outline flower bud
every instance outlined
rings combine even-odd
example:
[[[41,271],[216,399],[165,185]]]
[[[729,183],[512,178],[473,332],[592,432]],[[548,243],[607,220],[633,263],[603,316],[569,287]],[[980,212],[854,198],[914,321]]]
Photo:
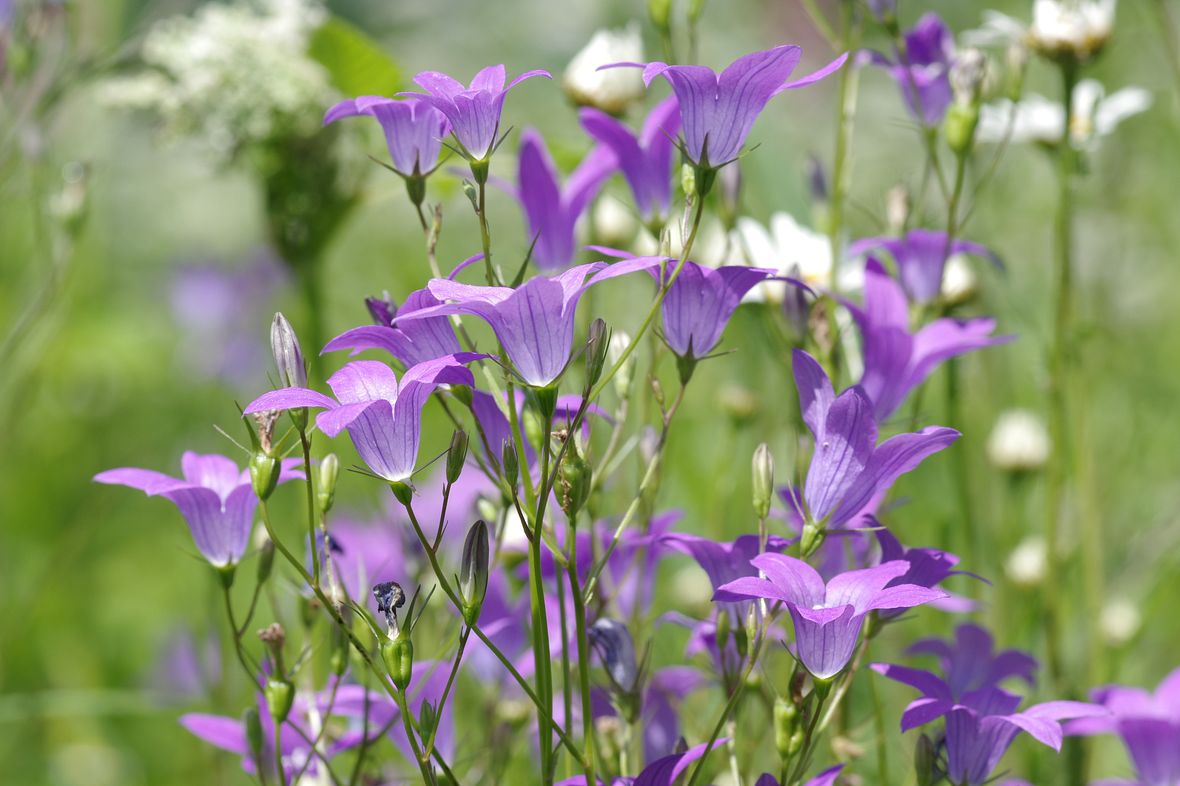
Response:
[[[478,619],[486,593],[489,573],[490,549],[487,523],[479,519],[470,529],[465,540],[462,557],[459,586],[463,618],[469,627],[473,627]]]
[[[255,494],[261,500],[268,499],[278,484],[281,468],[281,461],[276,457],[272,457],[262,453],[256,453],[251,457],[249,468],[252,486]]]
[[[318,506],[322,514],[330,511],[334,503],[335,491],[339,473],[339,460],[335,453],[330,453],[322,459],[317,469],[318,481],[316,490]]]
[[[586,349],[586,388],[587,392],[595,385],[600,377],[605,364],[610,338],[610,333],[604,320],[597,318],[592,322],[589,331],[589,336]]]
[[[277,678],[270,678],[264,688],[264,694],[269,713],[276,723],[282,723],[288,716],[294,700],[294,686],[289,680]]]
[[[715,639],[718,651],[724,651],[728,644],[731,631],[731,615],[726,611],[719,611],[717,618],[715,629]]]
[[[600,66],[621,62],[644,61],[642,41],[638,24],[633,23],[620,30],[601,30],[596,32],[584,48],[571,60],[563,76],[562,84],[567,96],[578,106],[591,106],[613,115],[620,115],[645,96],[645,88],[641,72],[633,69],[614,69],[598,70]]]
[[[286,387],[307,387],[307,369],[298,339],[292,326],[281,312],[276,312],[272,323],[270,336],[272,353],[278,373],[280,383]]]
[[[948,108],[943,124],[943,128],[948,147],[957,155],[963,156],[970,152],[974,145],[975,135],[979,120],[979,109],[977,104],[967,105],[955,103]]]
[[[256,578],[257,584],[262,584],[266,582],[270,575],[273,567],[275,552],[275,545],[266,532],[261,532],[262,537],[258,549],[259,561],[257,567]]]
[[[557,496],[560,507],[572,522],[589,497],[593,472],[591,466],[581,455],[571,438],[560,465],[556,487]]]
[[[752,462],[752,498],[755,515],[760,519],[767,518],[774,493],[774,460],[769,448],[766,443],[760,443],[754,451]]]
[[[387,639],[381,644],[381,653],[383,662],[394,684],[402,691],[406,691],[412,678],[413,656],[413,645],[408,633],[399,631],[396,637]]]
[[[519,468],[517,452],[512,442],[508,440],[504,440],[502,445],[501,460],[501,466],[505,480],[511,488],[515,488],[519,478]]]
[[[621,622],[608,618],[599,618],[589,630],[589,642],[599,657],[614,687],[623,694],[633,694],[637,687],[639,675],[633,641],[627,629]]]
[[[250,755],[256,763],[263,761],[263,753],[265,749],[265,741],[259,713],[257,707],[249,707],[243,713],[242,719],[246,734],[247,746]]]
[[[933,740],[923,732],[919,737],[915,746],[914,761],[915,772],[918,786],[933,786],[941,779],[937,767],[937,754]]]
[[[1042,469],[1048,461],[1051,450],[1050,437],[1040,417],[1031,411],[1015,409],[1001,413],[988,439],[986,449],[988,457],[992,464],[999,469],[1015,473],[1036,471]]]
[[[396,314],[397,308],[386,292],[383,298],[374,297],[367,297],[365,300],[366,307],[375,324],[384,327],[391,327]]]
[[[779,696],[774,702],[773,711],[773,720],[776,749],[781,759],[788,760],[791,756],[791,738],[800,729],[800,714],[798,708],[791,702]]]
[[[448,484],[455,484],[462,473],[468,449],[468,438],[466,432],[460,429],[454,431],[447,455],[446,468],[446,480]]]
[[[800,546],[802,554],[805,558],[816,552],[822,544],[825,538],[825,531],[820,527],[814,523],[808,522],[804,527],[801,538]]]

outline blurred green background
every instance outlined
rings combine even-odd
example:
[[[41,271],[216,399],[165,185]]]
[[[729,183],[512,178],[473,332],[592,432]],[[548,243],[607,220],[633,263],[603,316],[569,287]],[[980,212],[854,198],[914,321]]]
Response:
[[[104,106],[100,83],[130,60],[153,20],[195,10],[197,2],[76,1],[65,4],[70,43],[62,49],[52,105],[39,118],[16,125],[20,105],[6,95],[0,180],[0,326],[5,338],[0,388],[0,782],[17,784],[245,783],[234,757],[214,752],[175,725],[176,715],[192,709],[236,714],[239,704],[170,693],[155,675],[179,631],[203,632],[221,625],[212,573],[194,555],[180,517],[167,503],[90,483],[96,471],[128,464],[175,472],[182,449],[235,454],[214,426],[237,432],[235,401],[244,403],[266,388],[271,367],[265,339],[272,311],[282,307],[299,323],[301,300],[293,278],[268,246],[264,200],[246,166],[216,166],[195,144],[162,138],[149,116]],[[1079,523],[1088,514],[1104,529],[1105,595],[1140,611],[1143,629],[1129,641],[1104,643],[1105,679],[1152,686],[1177,663],[1180,628],[1172,606],[1180,585],[1180,427],[1180,265],[1180,115],[1159,25],[1147,1],[1123,2],[1113,43],[1090,73],[1113,89],[1134,83],[1153,91],[1153,109],[1127,122],[1091,156],[1078,192],[1078,250],[1084,417],[1092,459],[1066,523],[1071,662],[1081,663],[1086,635],[1075,555]],[[1001,329],[1021,339],[962,362],[967,418],[961,426],[984,549],[968,567],[1003,584],[1002,562],[1024,535],[1041,531],[1039,478],[1023,481],[1020,492],[986,462],[984,444],[998,412],[1018,405],[1043,413],[1051,224],[1055,191],[1051,163],[1042,150],[1012,145],[964,234],[994,247],[1008,263],[1005,274],[982,270],[982,293],[968,311],[997,315]],[[793,454],[786,425],[794,392],[785,354],[767,331],[760,307],[742,308],[724,343],[737,351],[701,368],[671,441],[660,505],[685,510],[684,529],[729,538],[750,530],[748,460],[755,443],[767,439],[785,467]],[[640,0],[567,4],[534,0],[416,3],[339,0],[327,8],[370,34],[400,67],[405,89],[413,72],[434,68],[465,78],[485,64],[505,62],[510,75],[532,67],[559,73],[596,29],[646,17]],[[426,279],[420,232],[400,182],[364,158],[385,155],[376,125],[358,121],[346,158],[365,177],[362,199],[325,251],[322,281],[327,337],[367,320],[361,297],[386,289],[399,298]],[[750,137],[759,146],[745,165],[744,212],[760,220],[781,209],[804,219],[810,210],[802,169],[809,154],[832,162],[835,80],[772,102]],[[879,234],[887,190],[917,180],[922,153],[891,81],[870,69],[861,77],[849,222],[852,236]],[[701,61],[719,67],[745,52],[785,42],[803,44],[807,71],[831,58],[797,2],[708,2],[701,30]],[[964,549],[968,537],[939,541],[955,513],[948,459],[940,456],[901,484],[908,506],[891,521],[907,543]],[[505,125],[539,127],[563,163],[588,147],[557,82],[532,81],[513,92],[507,104]],[[1012,587],[981,591],[1001,644],[1043,652],[1034,592]],[[429,199],[442,201],[446,217],[439,256],[444,269],[479,249],[478,228],[454,177],[434,178]],[[1028,2],[902,1],[904,22],[936,8],[957,32],[978,25],[984,4],[1027,19]],[[514,203],[495,191],[491,210],[497,251],[517,259],[528,245]],[[381,509],[375,484],[345,473],[337,504],[364,517]],[[722,391],[736,384],[753,395],[757,413],[739,429],[718,412]],[[1095,774],[1125,774],[1117,744],[1102,742]],[[1033,62],[1030,88],[1056,97],[1053,72]],[[62,191],[85,204],[77,226],[62,224]],[[442,451],[450,431],[436,419],[421,455]],[[927,422],[942,413],[940,373],[924,403]],[[891,653],[920,633],[912,623],[890,633]],[[634,330],[635,312],[614,307],[612,324]],[[879,688],[893,708],[911,697],[893,685]],[[928,612],[921,619],[949,631],[950,621]],[[507,177],[513,170],[507,154],[492,169]],[[650,28],[643,27],[648,53],[660,51]],[[625,195],[617,177],[606,190]]]

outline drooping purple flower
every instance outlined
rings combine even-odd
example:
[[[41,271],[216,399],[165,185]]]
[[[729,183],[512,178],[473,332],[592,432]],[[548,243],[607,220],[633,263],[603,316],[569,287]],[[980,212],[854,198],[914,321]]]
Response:
[[[1176,786],[1180,781],[1180,668],[1176,668],[1164,679],[1153,693],[1139,688],[1117,685],[1105,686],[1092,691],[1092,699],[1109,711],[1109,715],[1076,720],[1066,724],[1066,733],[1071,735],[1116,734],[1122,739],[1136,771],[1136,782],[1127,786]]]
[[[529,127],[522,133],[518,164],[518,183],[512,193],[521,204],[530,240],[533,244],[532,259],[541,271],[563,270],[572,262],[577,250],[575,225],[603,183],[617,168],[615,155],[604,146],[597,146],[590,151],[563,186],[559,175],[541,135]]]
[[[898,85],[910,113],[925,126],[936,126],[941,122],[953,98],[949,76],[954,57],[954,39],[950,30],[936,13],[931,12],[922,16],[914,26],[904,34],[905,53],[893,59],[876,52],[866,51],[857,56],[858,62],[872,64],[886,69]]]
[[[951,698],[958,699],[972,691],[999,686],[1002,682],[1011,678],[1018,678],[1030,685],[1034,684],[1034,676],[1038,663],[1031,655],[1018,650],[995,650],[993,637],[986,629],[971,623],[963,623],[956,627],[954,643],[938,639],[921,639],[907,650],[907,654],[925,654],[937,657]],[[896,679],[905,667],[887,666],[892,672],[886,675]],[[919,670],[905,669],[911,673]]]
[[[177,505],[188,524],[198,550],[214,567],[223,568],[236,564],[245,553],[249,545],[254,513],[258,502],[251,483],[249,470],[242,470],[230,459],[222,455],[185,452],[182,457],[182,480],[152,470],[133,468],[118,468],[99,473],[93,479],[100,483],[127,486],[144,492],[150,496],[163,496]],[[297,459],[283,460],[279,483],[304,476],[293,468],[300,463]]]
[[[946,593],[941,590],[906,584],[887,586],[910,569],[908,563],[901,561],[887,562],[875,567],[843,573],[826,583],[815,569],[802,560],[776,553],[757,555],[750,563],[767,577],[742,577],[724,585],[714,594],[714,600],[721,601],[764,599],[784,602],[794,622],[796,655],[812,675],[820,679],[830,679],[843,670],[852,656],[865,616],[873,610],[910,608],[945,597]]]
[[[803,784],[803,786],[833,786],[844,765],[836,765],[820,773],[815,777]],[[772,775],[768,773],[763,773],[755,783],[754,786],[781,786],[778,780]]]
[[[398,308],[392,302],[370,298],[367,302],[377,324],[360,326],[349,330],[334,338],[324,347],[323,353],[348,349],[353,357],[363,350],[378,349],[386,351],[407,367],[462,351],[450,322],[445,316],[414,321],[407,321],[396,327],[392,326],[394,319],[442,303],[426,289],[413,291]]]
[[[581,124],[588,134],[612,151],[634,198],[639,214],[649,226],[661,226],[668,217],[672,195],[674,138],[680,128],[680,110],[675,96],[670,96],[657,104],[649,114],[638,137],[620,120],[594,108],[583,108],[579,113]]]
[[[449,302],[395,318],[396,325],[413,320],[452,314],[469,314],[483,319],[490,325],[522,380],[530,386],[547,387],[559,377],[569,360],[571,353],[577,303],[588,288],[609,279],[660,264],[662,257],[641,257],[609,265],[601,262],[576,266],[555,277],[534,277],[515,290],[507,287],[468,285],[444,279],[432,279],[428,286],[431,293],[440,300]]]
[[[882,423],[896,411],[910,392],[920,386],[943,361],[974,350],[1009,342],[1013,336],[994,336],[995,320],[990,318],[959,319],[941,318],[926,324],[915,333],[909,330],[909,306],[902,288],[875,258],[870,257],[866,265],[863,308],[845,300],[846,306],[856,320],[861,335],[864,370],[859,384],[873,403],[875,419]]]
[[[343,118],[368,115],[377,120],[383,130],[394,170],[404,178],[422,177],[429,174],[437,167],[442,138],[450,131],[447,118],[426,100],[418,96],[395,99],[373,96],[362,96],[338,102],[326,112],[323,119],[324,126]]]
[[[730,319],[747,292],[776,273],[775,270],[742,266],[707,267],[686,260],[661,305],[665,340],[677,356],[692,359],[704,357],[716,346]],[[665,274],[670,276],[677,262],[669,261],[665,267]]]
[[[934,301],[940,294],[947,259],[954,254],[969,254],[985,258],[997,266],[1001,265],[999,258],[988,247],[969,241],[956,239],[949,243],[946,232],[922,229],[913,229],[900,238],[886,237],[872,237],[859,240],[851,244],[848,249],[848,257],[855,257],[880,248],[885,249],[894,259],[901,284],[910,300],[922,304]]]
[[[880,548],[880,559],[881,563],[899,560],[909,563],[909,570],[891,583],[896,584],[910,584],[926,587],[935,587],[948,578],[955,575],[966,575],[975,578],[980,578],[968,572],[953,570],[959,561],[959,556],[938,549],[911,547],[906,549],[888,529],[881,527],[874,532]],[[976,608],[974,602],[967,598],[948,593],[946,597],[930,604],[940,610],[956,613],[966,613]],[[887,619],[901,612],[883,610],[880,617]],[[873,525],[881,526],[874,520]]]
[[[743,56],[732,63],[720,75],[707,67],[696,65],[669,65],[663,62],[639,63],[620,63],[602,67],[642,67],[644,82],[649,86],[655,78],[662,76],[669,82],[679,102],[683,126],[685,153],[694,164],[706,168],[723,166],[737,157],[756,119],[770,98],[786,90],[807,86],[837,71],[847,59],[847,53],[815,73],[794,81],[787,81],[802,56],[801,47],[785,45]]]
[[[354,361],[341,368],[327,381],[337,399],[303,388],[285,388],[265,393],[250,404],[244,412],[306,408],[325,409],[316,416],[316,426],[330,438],[347,428],[359,454],[373,473],[390,482],[404,482],[413,473],[421,435],[421,411],[427,399],[440,384],[473,386],[473,375],[463,365],[489,356],[476,353],[457,353],[409,367],[399,381],[390,367],[378,361]]]
[[[625,776],[613,778],[608,786],[672,786],[691,764],[702,758],[711,750],[723,746],[728,738],[721,738],[711,743],[703,743],[689,749],[683,753],[669,755],[651,762],[636,776]],[[560,781],[554,786],[586,786],[586,779],[584,775],[574,777]],[[599,784],[605,783],[599,779]]]
[[[504,65],[494,65],[480,70],[473,79],[469,87],[441,72],[427,71],[419,73],[414,80],[426,93],[404,93],[403,95],[416,97],[429,104],[443,114],[450,123],[451,129],[463,152],[471,161],[485,162],[496,143],[504,100],[508,92],[523,81],[536,76],[552,77],[546,70],[527,71],[506,84],[506,73]]]
[[[898,434],[877,446],[878,426],[873,414],[872,403],[860,386],[849,388],[837,397],[824,370],[811,356],[801,350],[794,350],[793,365],[803,419],[814,438],[815,445],[801,500],[792,501],[800,511],[806,506],[806,520],[836,528],[850,520],[878,494],[886,490],[903,474],[917,467],[925,458],[947,447],[961,435],[956,430],[940,427],[928,427],[918,432]]]

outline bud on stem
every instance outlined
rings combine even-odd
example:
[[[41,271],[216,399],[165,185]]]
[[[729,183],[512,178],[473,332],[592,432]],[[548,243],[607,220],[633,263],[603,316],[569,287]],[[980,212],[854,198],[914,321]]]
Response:
[[[462,602],[461,607],[464,620],[469,627],[473,627],[478,620],[486,592],[488,582],[490,554],[488,527],[484,520],[478,520],[470,529],[465,540],[460,571],[459,591]]]
[[[453,434],[447,456],[446,469],[446,479],[448,484],[454,484],[459,478],[463,470],[468,448],[468,438],[466,432],[458,428]]]
[[[330,453],[322,459],[318,467],[318,483],[316,488],[317,504],[322,514],[326,514],[333,507],[336,485],[339,474],[339,460],[335,453]]]
[[[774,460],[767,443],[760,443],[754,452],[752,462],[752,498],[755,514],[761,520],[766,519],[769,514],[773,494],[774,478]]]

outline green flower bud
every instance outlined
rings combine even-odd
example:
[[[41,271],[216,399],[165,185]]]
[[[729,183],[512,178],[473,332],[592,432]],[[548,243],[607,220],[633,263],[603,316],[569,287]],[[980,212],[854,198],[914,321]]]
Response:
[[[663,32],[670,30],[671,0],[649,0],[648,5],[648,9],[649,17],[654,27]]]
[[[412,676],[413,656],[413,644],[408,635],[400,631],[396,638],[386,639],[381,646],[381,653],[384,664],[394,684],[404,692],[408,687]]]
[[[633,379],[634,368],[636,363],[634,353],[631,353],[619,368],[612,381],[616,394],[620,400],[626,400],[629,396]],[[632,339],[629,335],[621,331],[613,331],[608,345],[607,360],[612,368],[617,364],[630,344]]]
[[[259,713],[256,707],[249,707],[243,713],[242,719],[245,730],[249,753],[255,762],[261,762],[265,748],[264,736]]]
[[[802,554],[805,558],[813,554],[822,544],[825,538],[825,531],[814,523],[808,522],[804,527],[800,545]]]
[[[408,483],[399,481],[389,483],[393,493],[398,502],[404,506],[409,506],[412,500],[413,493],[413,489]]]
[[[718,615],[715,632],[715,637],[718,650],[723,652],[727,645],[731,630],[731,618],[728,612],[722,611]]]
[[[935,746],[930,737],[923,733],[919,737],[916,743],[914,757],[915,772],[918,786],[932,786],[940,780],[937,768],[937,758]]]
[[[519,478],[519,468],[516,450],[512,442],[505,440],[502,446],[501,465],[504,477],[510,487],[515,488]]]
[[[951,105],[947,112],[944,122],[944,133],[949,147],[956,155],[963,156],[970,152],[974,144],[975,133],[979,120],[979,109],[977,104],[965,105],[957,103]]]
[[[281,469],[281,460],[275,457],[268,456],[263,453],[256,453],[251,457],[249,468],[252,486],[257,497],[261,500],[267,500],[277,486]]]
[[[339,474],[339,460],[335,453],[330,453],[323,458],[318,467],[317,502],[321,513],[327,513],[333,506],[337,481]]]
[[[263,584],[268,579],[273,567],[275,552],[275,545],[268,535],[264,533],[258,548],[259,561],[257,567],[256,578],[257,584]]]
[[[469,530],[464,545],[460,572],[459,591],[462,602],[462,612],[464,620],[469,627],[473,627],[478,619],[486,593],[489,572],[490,550],[487,524],[482,520],[478,520]]]
[[[768,517],[773,495],[774,479],[774,460],[769,448],[766,443],[760,443],[754,452],[752,462],[752,498],[755,514],[760,520]]]
[[[446,479],[448,484],[454,484],[459,478],[463,470],[468,448],[468,438],[466,432],[458,428],[453,434],[447,456],[446,469]]]
[[[590,327],[586,351],[586,388],[587,392],[596,384],[602,372],[605,362],[610,341],[610,333],[604,320],[598,318],[593,321]]]
[[[264,690],[265,699],[271,716],[277,724],[285,721],[293,704],[294,696],[294,685],[286,679],[272,678],[267,681]]]
[[[592,466],[580,455],[571,435],[568,447],[562,459],[556,486],[559,505],[571,522],[584,505],[590,494],[592,477]]]
[[[791,702],[779,696],[775,701],[773,709],[773,719],[776,749],[782,759],[790,759],[791,739],[800,728],[800,714],[798,708]]]
[[[272,323],[270,337],[272,353],[278,373],[279,382],[285,387],[307,387],[307,368],[298,339],[292,326],[281,312],[276,312]]]
[[[693,197],[696,193],[696,183],[697,171],[695,167],[689,163],[682,164],[681,177],[681,186],[683,191],[687,197]]]
[[[802,749],[805,737],[804,731],[801,729],[792,734],[788,744],[788,757],[793,757]]]

